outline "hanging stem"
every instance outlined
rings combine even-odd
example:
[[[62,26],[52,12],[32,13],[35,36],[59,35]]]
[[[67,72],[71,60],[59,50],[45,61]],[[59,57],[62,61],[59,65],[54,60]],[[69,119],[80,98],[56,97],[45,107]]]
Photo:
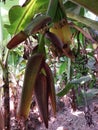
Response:
[[[38,53],[42,53],[45,57],[46,56],[45,49],[45,43],[44,38],[44,34],[39,34],[39,40]]]

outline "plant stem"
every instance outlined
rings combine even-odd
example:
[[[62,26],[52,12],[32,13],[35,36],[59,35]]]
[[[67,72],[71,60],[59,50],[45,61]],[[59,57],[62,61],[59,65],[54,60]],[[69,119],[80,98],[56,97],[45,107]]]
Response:
[[[63,2],[62,0],[59,0],[59,4],[63,14],[64,14],[65,19],[66,17],[66,11],[64,7]]]
[[[10,100],[9,89],[9,85],[8,72],[8,52],[7,54],[4,66],[3,73],[3,79],[4,83],[3,87],[4,95],[4,118],[5,126],[5,130],[10,130]]]
[[[4,71],[4,66],[0,58],[0,65],[3,71]]]
[[[44,34],[39,34],[39,40],[38,53],[43,53],[41,54],[46,55],[45,52],[45,47]]]
[[[3,40],[3,35],[2,26],[3,28],[2,22],[1,9],[0,7],[0,42],[4,41]]]
[[[68,83],[71,79],[71,60],[72,59],[68,58],[68,68],[67,79]]]

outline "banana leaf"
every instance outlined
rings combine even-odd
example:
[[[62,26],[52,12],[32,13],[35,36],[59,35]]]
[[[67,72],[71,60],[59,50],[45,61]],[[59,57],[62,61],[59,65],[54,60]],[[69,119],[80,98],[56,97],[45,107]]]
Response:
[[[75,84],[81,84],[81,85],[87,82],[92,80],[92,75],[86,75],[88,76],[83,76],[78,79],[71,80],[70,83]]]
[[[71,1],[82,6],[95,14],[98,15],[98,0],[69,0]]]
[[[45,12],[43,11],[46,10],[46,6],[48,5],[48,0],[47,1],[41,0],[42,1],[38,0],[30,0],[30,1],[26,6],[22,7],[18,5],[12,7],[9,11],[9,19],[10,25],[5,25],[5,26],[10,34],[15,34],[19,32],[25,28],[34,16],[36,14],[41,12]]]
[[[81,85],[87,82],[92,80],[92,76],[90,75],[86,75],[88,76],[79,77],[81,78],[72,80],[66,84],[65,88],[63,88],[59,93],[58,91],[57,96],[61,97],[67,94],[73,87],[77,87],[78,84],[82,84]]]
[[[57,96],[61,97],[67,94],[68,93],[70,89],[72,89],[73,86],[74,88],[74,84],[71,83],[67,83],[64,89],[62,89],[59,93],[58,91]]]

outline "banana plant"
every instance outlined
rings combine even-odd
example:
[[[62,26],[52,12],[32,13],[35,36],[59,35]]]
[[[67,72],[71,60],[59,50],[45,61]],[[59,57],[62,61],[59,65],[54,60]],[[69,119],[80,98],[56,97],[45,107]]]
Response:
[[[29,0],[22,6],[16,5],[18,6],[13,6],[9,11],[9,19],[10,25],[5,24],[5,26],[10,34],[13,35],[11,39],[7,44],[7,48],[11,51],[20,46],[23,47],[24,43],[27,41],[31,42],[30,46],[34,45],[34,43],[30,41],[37,39],[37,45],[32,49],[30,50],[33,52],[29,52],[29,55],[27,59],[24,78],[23,83],[21,98],[19,104],[17,112],[17,117],[20,118],[24,118],[25,121],[28,118],[30,110],[30,107],[33,95],[35,96],[36,100],[42,120],[47,128],[48,128],[48,119],[49,115],[48,110],[48,100],[50,99],[54,115],[56,114],[56,104],[55,91],[53,75],[48,63],[46,62],[48,58],[47,59],[47,55],[46,46],[53,53],[54,50],[57,54],[56,57],[62,57],[64,56],[68,58],[67,65],[68,67],[66,71],[67,73],[67,81],[66,88],[63,89],[65,90],[61,92],[57,95],[60,96],[66,94],[71,88],[72,90],[74,85],[81,84],[82,81],[87,82],[89,82],[84,80],[85,77],[80,77],[78,77],[79,78],[78,80],[76,75],[74,74],[74,70],[76,70],[76,68],[75,64],[77,59],[77,55],[79,55],[80,51],[84,45],[79,45],[80,41],[77,39],[78,42],[76,46],[73,43],[73,38],[72,31],[76,32],[75,31],[75,30],[70,27],[73,27],[84,34],[84,36],[88,37],[93,40],[91,36],[84,33],[83,29],[77,28],[79,29],[75,28],[78,26],[70,26],[69,22],[67,17],[77,20],[77,21],[89,26],[93,28],[93,29],[98,28],[98,23],[96,23],[96,22],[80,16],[75,14],[73,16],[72,11],[69,11],[69,12],[65,10],[66,6],[66,1],[64,4],[62,0],[46,0],[48,1],[40,0],[42,1],[34,0]],[[87,74],[88,70],[87,72],[81,72],[83,76],[84,76],[83,73]],[[76,80],[75,81],[71,78],[76,78]],[[93,23],[95,23],[94,26],[93,25],[92,27]],[[52,45],[52,50],[51,48]],[[86,23],[85,20],[86,19]]]
[[[24,117],[24,119],[27,119],[28,115],[29,115],[30,107],[32,99],[32,94],[34,93],[37,103],[39,107],[40,114],[42,119],[45,124],[46,128],[48,128],[48,102],[49,98],[50,98],[54,115],[56,112],[56,104],[55,91],[53,78],[51,70],[45,60],[46,60],[45,46],[44,39],[48,29],[46,25],[49,25],[47,24],[51,23],[51,17],[47,15],[45,15],[39,14],[38,16],[34,17],[32,21],[24,28],[24,31],[21,31],[12,38],[7,45],[8,48],[11,49],[15,47],[19,44],[27,39],[30,35],[36,35],[34,34],[38,33],[38,45],[37,49],[33,52],[32,52],[31,56],[28,60],[25,72],[25,76],[24,79],[22,92],[21,99],[18,109],[18,113],[17,114],[18,118]],[[50,5],[53,3],[49,3],[49,9],[48,11],[52,10]],[[41,87],[40,89],[39,87],[39,81],[40,83]],[[54,1],[57,2],[59,1]],[[50,2],[52,2],[51,0]],[[43,106],[44,104],[44,108]],[[45,115],[44,113],[45,111]],[[58,43],[59,45],[59,42]]]

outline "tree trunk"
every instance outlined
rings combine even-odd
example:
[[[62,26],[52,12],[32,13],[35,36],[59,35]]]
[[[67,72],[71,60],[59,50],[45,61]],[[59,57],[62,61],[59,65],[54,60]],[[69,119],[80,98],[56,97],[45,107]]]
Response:
[[[8,84],[5,83],[3,87],[4,87],[4,121],[5,125],[4,123],[5,127],[5,130],[10,130],[10,111],[9,98],[9,88]]]
[[[10,99],[9,90],[9,86],[8,73],[8,69],[7,62],[4,67],[3,76],[4,86],[3,84],[4,96],[4,122],[5,130],[10,130]]]

